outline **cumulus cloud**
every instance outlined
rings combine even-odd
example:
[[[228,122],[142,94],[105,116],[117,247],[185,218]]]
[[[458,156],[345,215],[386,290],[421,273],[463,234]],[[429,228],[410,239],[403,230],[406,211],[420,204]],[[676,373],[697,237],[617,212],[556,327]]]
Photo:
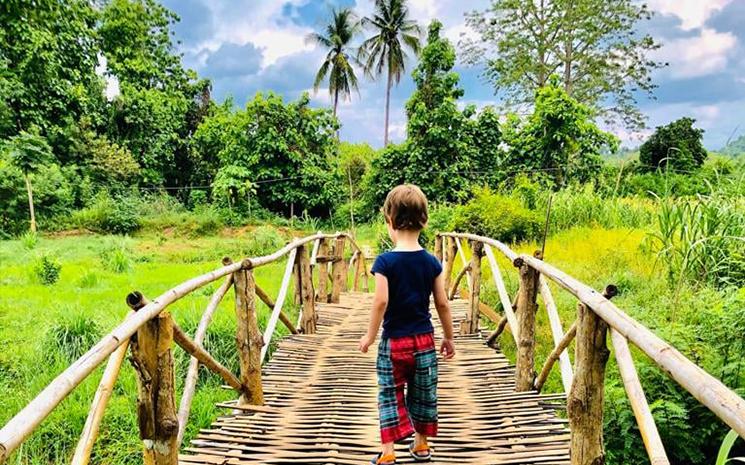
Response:
[[[207,56],[205,61],[205,65],[210,71],[210,75],[216,78],[244,75],[257,73],[260,70],[262,61],[262,50],[258,48],[253,44],[249,42],[243,45],[231,43],[223,43],[218,49]]]
[[[670,63],[670,72],[673,77],[680,78],[703,76],[724,70],[728,63],[728,58],[735,49],[737,42],[736,36],[729,32],[719,32],[713,29],[703,28],[697,36],[681,38],[664,43],[663,47],[656,53],[656,57]]]
[[[680,19],[681,23],[681,28],[685,30],[690,30],[704,26],[708,18],[731,3],[734,0],[650,0],[648,3],[651,9],[659,12],[664,15],[671,15]]]

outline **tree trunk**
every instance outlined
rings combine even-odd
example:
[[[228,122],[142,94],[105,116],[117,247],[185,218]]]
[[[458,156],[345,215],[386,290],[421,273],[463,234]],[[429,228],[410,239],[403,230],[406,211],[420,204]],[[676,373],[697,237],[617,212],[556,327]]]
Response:
[[[385,123],[384,146],[388,146],[389,142],[389,127],[390,105],[390,100],[392,84],[392,72],[389,65],[388,69],[388,73],[386,93]]]
[[[336,117],[337,115],[339,93],[337,89],[334,94],[334,95],[333,116]]]
[[[32,188],[29,175],[28,173],[24,173],[24,175],[28,196],[30,216],[30,225],[31,231],[35,233],[37,231],[37,227],[35,217],[35,212],[34,208]]]

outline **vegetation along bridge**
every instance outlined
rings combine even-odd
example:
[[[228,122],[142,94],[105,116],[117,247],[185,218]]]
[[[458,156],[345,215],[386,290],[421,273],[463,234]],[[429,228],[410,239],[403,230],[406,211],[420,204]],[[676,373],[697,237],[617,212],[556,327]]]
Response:
[[[365,255],[349,234],[317,234],[293,241],[271,255],[235,262],[225,259],[222,267],[187,281],[151,300],[136,291],[126,297],[132,311],[125,320],[53,381],[0,430],[0,462],[4,462],[72,390],[108,359],[72,463],[88,464],[103,415],[125,355],[129,352],[138,378],[137,410],[145,464],[363,464],[378,447],[374,355],[357,352],[357,341],[364,330],[371,301]],[[636,372],[628,345],[633,344],[741,436],[745,437],[745,401],[610,302],[616,290],[611,285],[601,294],[534,256],[518,255],[499,241],[468,234],[445,233],[437,235],[435,249],[444,266],[458,332],[456,360],[441,364],[441,436],[435,439],[436,463],[483,464],[604,464],[602,429],[603,386],[609,339],[651,462],[656,465],[669,463]],[[180,451],[200,364],[218,374],[237,394],[237,400],[217,405],[227,411]],[[203,349],[202,343],[215,309],[232,286],[234,292],[240,373],[238,377]],[[211,298],[194,335],[184,333],[167,310],[170,304],[201,287],[219,280],[223,282]],[[535,362],[537,297],[541,296],[553,334],[554,348],[537,375]],[[254,282],[253,269],[285,259],[286,266],[278,296],[273,300]],[[564,332],[548,281],[578,298],[577,320]],[[479,299],[483,256],[496,284],[503,316],[483,304]],[[178,408],[176,402],[173,354],[174,342],[192,356]],[[510,299],[494,254],[495,249],[513,263],[519,274],[519,291]],[[518,351],[514,367],[492,346],[508,324]],[[557,361],[565,393],[542,395],[543,384]],[[293,333],[279,342],[270,361],[263,365],[274,330],[280,321]],[[273,309],[262,335],[258,324],[256,310],[258,299]],[[296,299],[302,311],[296,325],[282,311],[287,298]],[[492,320],[498,328],[490,334],[478,330],[481,317]],[[574,366],[566,348],[575,340]],[[458,259],[463,269],[451,280]]]

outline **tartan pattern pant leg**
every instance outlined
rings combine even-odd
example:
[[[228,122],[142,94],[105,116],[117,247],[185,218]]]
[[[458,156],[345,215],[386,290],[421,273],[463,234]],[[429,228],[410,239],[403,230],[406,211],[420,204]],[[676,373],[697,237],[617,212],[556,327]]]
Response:
[[[437,404],[437,388],[438,374],[437,353],[435,347],[434,338],[432,333],[414,336],[414,370],[407,386],[407,408],[415,431],[426,436],[436,436],[438,431]]]
[[[411,435],[414,431],[409,418],[404,393],[407,376],[410,367],[413,368],[413,355],[411,361],[407,363],[406,351],[401,351],[401,344],[398,337],[392,345],[391,339],[381,339],[379,347],[377,361],[377,370],[379,390],[378,400],[381,435],[381,439],[383,443],[395,442]]]

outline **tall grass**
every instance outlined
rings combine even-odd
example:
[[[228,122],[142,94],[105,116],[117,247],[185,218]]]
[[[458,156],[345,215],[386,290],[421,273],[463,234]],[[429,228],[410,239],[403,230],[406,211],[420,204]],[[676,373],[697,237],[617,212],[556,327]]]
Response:
[[[699,196],[693,199],[666,199],[661,202],[659,210],[656,216],[655,229],[649,236],[649,241],[659,260],[667,266],[670,279],[676,282],[686,280],[696,283],[708,283],[718,287],[733,286],[745,285],[745,200],[741,197],[725,197],[715,196]]]

